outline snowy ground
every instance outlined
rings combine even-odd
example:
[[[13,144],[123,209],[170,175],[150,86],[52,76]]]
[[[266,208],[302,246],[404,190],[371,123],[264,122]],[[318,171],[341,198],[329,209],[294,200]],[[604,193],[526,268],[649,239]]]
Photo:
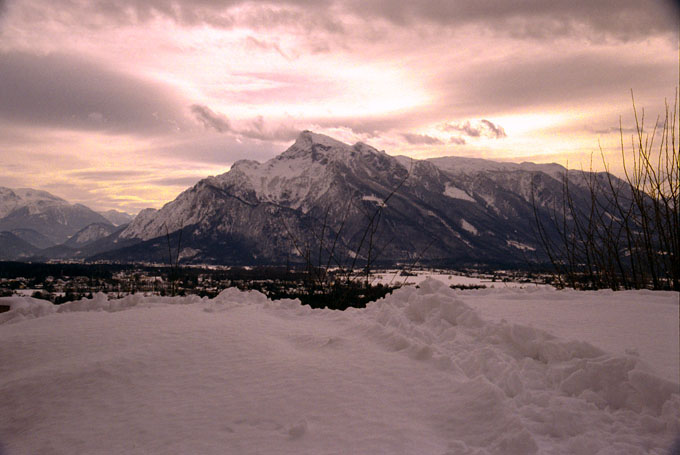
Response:
[[[103,295],[58,306],[24,297],[1,299],[13,309],[0,315],[0,438],[3,455],[34,454],[298,453],[321,454],[666,454],[674,438],[680,434],[680,390],[673,372],[678,370],[678,355],[669,340],[677,340],[678,293],[554,291],[542,288],[453,291],[443,282],[431,279],[400,290],[365,309],[340,312],[312,310],[293,301],[270,302],[262,294],[228,289],[214,299],[137,297],[108,301]]]
[[[416,285],[429,278],[435,278],[449,285],[453,285],[482,286],[488,288],[521,288],[538,287],[543,288],[549,286],[529,283],[494,281],[490,277],[484,278],[454,274],[449,271],[443,271],[419,270],[415,271],[409,276],[400,276],[401,270],[385,270],[376,273],[370,283],[376,284],[381,283],[387,285]]]

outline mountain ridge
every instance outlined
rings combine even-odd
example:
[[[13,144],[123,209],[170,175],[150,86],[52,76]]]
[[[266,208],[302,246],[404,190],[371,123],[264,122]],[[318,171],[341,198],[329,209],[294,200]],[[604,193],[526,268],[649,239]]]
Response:
[[[282,153],[262,163],[250,160],[238,160],[227,173],[203,179],[158,210],[149,209],[141,212],[120,235],[121,239],[151,242],[183,229],[187,232],[183,239],[190,254],[183,255],[187,261],[220,261],[220,256],[233,259],[245,243],[249,251],[241,259],[245,262],[259,260],[274,262],[301,260],[306,253],[296,243],[316,243],[318,247],[335,241],[336,255],[370,260],[369,248],[379,249],[384,261],[409,261],[426,250],[429,259],[447,262],[503,261],[539,249],[532,227],[533,214],[528,189],[535,176],[554,198],[561,185],[557,178],[562,166],[473,161],[476,166],[459,169],[451,168],[459,158],[411,160],[393,156],[361,142],[350,145],[320,134],[304,130],[292,145]],[[380,239],[373,245],[360,244],[370,217],[377,210],[381,214]],[[126,258],[162,258],[161,254],[141,253],[137,255],[128,252]],[[228,242],[240,245],[231,251]],[[115,252],[100,257],[116,258]]]
[[[43,254],[92,260],[127,262],[145,261],[167,263],[175,253],[185,263],[243,264],[326,263],[345,266],[381,262],[386,264],[409,263],[419,259],[426,263],[456,266],[483,264],[525,265],[530,261],[547,261],[535,232],[535,214],[544,219],[550,216],[549,208],[562,200],[562,178],[566,169],[556,164],[508,163],[461,157],[441,157],[423,160],[394,156],[361,142],[350,145],[324,135],[304,130],[291,146],[278,155],[266,161],[241,160],[234,163],[228,173],[204,178],[159,209],[143,209],[130,223],[114,230],[93,225],[86,229],[82,246],[75,239],[69,244],[46,250]],[[586,190],[575,183],[573,188],[575,200],[587,198]]]
[[[10,231],[18,229],[28,229],[33,230],[46,237],[55,244],[63,243],[72,235],[89,224],[98,223],[111,224],[104,217],[82,204],[72,204],[63,199],[45,191],[27,188],[12,189],[0,186],[0,231]]]

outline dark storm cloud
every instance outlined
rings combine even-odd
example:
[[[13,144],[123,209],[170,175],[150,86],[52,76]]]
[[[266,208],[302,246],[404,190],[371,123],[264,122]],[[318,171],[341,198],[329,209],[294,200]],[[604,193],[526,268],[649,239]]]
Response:
[[[418,145],[433,145],[442,144],[442,140],[427,135],[406,133],[401,135],[409,144]]]
[[[550,55],[541,59],[520,61],[508,60],[489,65],[477,65],[468,67],[456,75],[455,79],[440,88],[440,92],[448,94],[449,98],[445,100],[446,105],[453,106],[463,115],[491,114],[516,110],[541,109],[556,105],[567,105],[605,99],[610,102],[630,96],[631,89],[638,93],[665,87],[673,88],[677,83],[677,71],[667,63],[636,59],[625,60],[614,55],[583,54],[574,56]]]
[[[129,76],[78,57],[58,54],[36,55],[25,53],[0,53],[0,118],[13,124],[123,133],[144,134],[172,131],[183,125],[182,105],[169,88]]]

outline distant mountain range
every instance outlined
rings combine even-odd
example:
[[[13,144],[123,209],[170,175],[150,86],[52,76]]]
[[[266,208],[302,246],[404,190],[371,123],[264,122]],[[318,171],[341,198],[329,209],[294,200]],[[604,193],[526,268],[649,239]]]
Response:
[[[260,264],[295,262],[342,264],[421,262],[460,266],[476,264],[521,265],[530,259],[544,260],[536,234],[532,187],[538,215],[546,218],[553,203],[562,200],[562,177],[567,169],[556,164],[502,163],[479,159],[448,157],[421,160],[389,155],[361,142],[351,145],[304,130],[290,148],[265,163],[245,160],[236,162],[228,173],[202,180],[159,210],[144,209],[126,226],[115,229],[109,220],[81,205],[73,205],[42,191],[0,189],[0,231],[6,231],[0,241],[14,247],[2,250],[14,258],[73,258],[123,262],[146,261],[166,263],[178,252],[181,263]],[[574,200],[588,197],[584,184],[574,186]],[[47,246],[41,235],[55,243]]]
[[[0,260],[43,259],[54,259],[50,251],[60,245],[72,246],[77,243],[81,245],[87,243],[82,240],[86,235],[81,231],[90,232],[98,225],[100,238],[111,234],[120,222],[127,223],[133,219],[131,215],[116,211],[98,213],[83,205],[70,203],[45,191],[26,188],[12,189],[0,186]],[[90,233],[89,240],[95,240],[96,234]]]

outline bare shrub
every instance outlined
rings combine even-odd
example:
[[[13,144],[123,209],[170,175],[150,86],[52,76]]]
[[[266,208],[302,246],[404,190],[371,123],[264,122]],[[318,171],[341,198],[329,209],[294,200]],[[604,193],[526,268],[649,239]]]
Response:
[[[678,118],[679,107],[677,90],[672,108],[666,103],[665,118],[658,117],[651,132],[645,132],[644,110],[638,111],[633,97],[632,101],[635,118],[635,133],[631,138],[631,149],[627,152],[622,125],[620,121],[621,155],[624,176],[621,180],[611,174],[610,167],[601,148],[600,153],[605,172],[593,172],[592,161],[588,171],[567,171],[563,176],[561,201],[553,201],[547,216],[541,215],[535,199],[536,187],[531,188],[537,234],[552,265],[559,283],[576,288],[649,289],[672,289],[680,292],[680,148],[677,143],[680,138]],[[574,187],[585,188],[586,198],[583,191],[576,191]]]

